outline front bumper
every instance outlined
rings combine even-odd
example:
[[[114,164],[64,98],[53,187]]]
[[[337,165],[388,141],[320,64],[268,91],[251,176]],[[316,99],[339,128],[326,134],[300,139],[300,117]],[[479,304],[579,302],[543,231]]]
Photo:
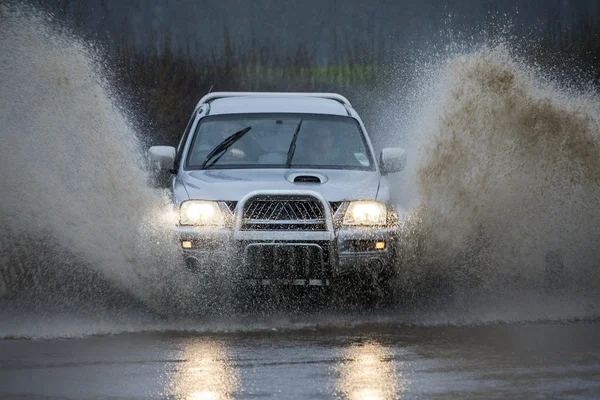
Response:
[[[243,239],[237,239],[233,230],[224,228],[202,228],[178,226],[174,229],[178,243],[191,242],[191,248],[182,248],[185,258],[196,257],[199,261],[208,260],[237,260],[241,263],[246,263],[247,249],[251,246],[263,245],[267,246],[278,245],[316,245],[329,252],[331,268],[334,274],[342,274],[356,269],[366,268],[378,263],[385,265],[390,263],[395,253],[398,237],[398,228],[394,227],[376,228],[345,228],[337,230],[333,238],[324,240],[320,237],[302,240],[298,238],[288,239],[280,232],[261,232],[253,238],[247,236]],[[378,243],[383,243],[383,249],[374,248]]]
[[[327,285],[337,277],[358,272],[380,271],[390,267],[397,248],[399,229],[397,225],[382,227],[349,227],[337,223],[326,202],[321,196],[313,192],[302,192],[294,191],[294,195],[302,194],[312,196],[327,204],[327,229],[318,231],[302,230],[244,230],[241,223],[242,217],[241,210],[247,200],[255,196],[265,196],[265,192],[251,193],[238,203],[237,210],[229,227],[216,228],[181,226],[175,227],[175,235],[180,244],[185,243],[187,248],[181,247],[188,266],[210,279],[210,272],[220,265],[230,266],[232,271],[236,271],[239,278],[258,284],[270,284],[277,280],[293,285]],[[268,194],[280,195],[282,192],[269,192]]]

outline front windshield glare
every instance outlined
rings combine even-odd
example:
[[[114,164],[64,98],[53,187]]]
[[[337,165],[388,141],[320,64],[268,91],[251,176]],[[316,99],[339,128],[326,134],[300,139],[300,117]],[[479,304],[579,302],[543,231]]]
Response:
[[[290,115],[268,114],[211,116],[202,119],[198,125],[188,154],[186,169],[203,169],[209,167],[215,169],[257,168],[321,168],[374,170],[371,156],[357,121],[349,117],[294,114]],[[222,155],[205,163],[207,158],[214,149],[233,135],[246,127],[252,127],[249,131],[228,145]]]

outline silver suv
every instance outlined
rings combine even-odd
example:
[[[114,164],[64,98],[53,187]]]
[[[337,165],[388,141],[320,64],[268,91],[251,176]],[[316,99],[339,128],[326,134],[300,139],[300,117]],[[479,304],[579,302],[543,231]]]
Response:
[[[201,99],[193,113],[178,147],[156,146],[149,148],[150,160],[156,168],[170,171],[169,185],[175,205],[179,211],[179,223],[174,229],[188,267],[209,279],[215,265],[231,265],[236,277],[255,285],[277,284],[311,286],[328,286],[345,276],[358,273],[385,276],[390,270],[397,244],[398,221],[397,212],[389,202],[389,190],[386,174],[402,170],[406,162],[404,149],[386,148],[376,157],[363,123],[347,99],[339,94],[323,93],[261,93],[221,92],[208,94]]]

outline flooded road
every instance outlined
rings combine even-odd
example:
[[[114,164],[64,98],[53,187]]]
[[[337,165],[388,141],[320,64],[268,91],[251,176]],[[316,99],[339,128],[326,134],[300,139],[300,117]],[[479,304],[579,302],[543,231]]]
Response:
[[[149,137],[138,114],[128,108],[119,82],[114,80],[100,51],[29,6],[0,6],[0,138],[0,167],[3,171],[0,188],[0,398],[166,398],[199,399],[256,398],[322,399],[469,398],[600,398],[600,245],[600,98],[595,90],[577,91],[547,71],[519,56],[521,43],[484,43],[471,50],[437,55],[432,62],[414,62],[414,89],[398,91],[397,98],[408,104],[380,110],[397,135],[386,139],[386,146],[405,147],[410,155],[404,175],[390,178],[390,197],[405,209],[399,237],[391,310],[362,312],[357,316],[328,309],[319,314],[277,314],[279,303],[259,302],[269,317],[245,318],[246,303],[236,309],[239,288],[232,279],[235,263],[225,263],[207,283],[184,272],[179,244],[171,234],[178,217],[165,191],[154,187],[146,160]]]
[[[171,398],[198,399],[265,398],[311,399],[320,398],[362,399],[423,398],[597,398],[600,394],[600,323],[596,321],[565,323],[507,324],[464,326],[413,327],[375,324],[349,328],[320,328],[284,331],[269,330],[241,333],[153,332],[54,340],[0,340],[0,397],[5,398]]]

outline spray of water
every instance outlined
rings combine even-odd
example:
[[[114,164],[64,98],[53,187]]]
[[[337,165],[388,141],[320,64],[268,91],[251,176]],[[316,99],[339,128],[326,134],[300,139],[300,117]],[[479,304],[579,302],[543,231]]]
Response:
[[[2,258],[0,262],[0,291],[4,296],[25,290],[22,285],[37,293],[32,297],[44,302],[63,293],[69,302],[106,281],[109,285],[147,303],[156,303],[162,297],[160,284],[169,267],[176,264],[177,248],[162,233],[169,223],[165,199],[159,192],[149,187],[139,143],[126,114],[118,108],[98,67],[97,54],[76,37],[55,27],[50,18],[24,6],[5,5],[0,8],[0,77],[2,92],[0,99],[0,165],[1,173],[0,241]]]
[[[409,171],[411,186],[400,188],[412,194],[413,211],[407,216],[403,251],[399,261],[404,288],[415,292],[423,281],[434,282],[455,292],[474,288],[479,292],[512,292],[516,289],[548,291],[557,296],[562,291],[595,295],[600,279],[599,259],[600,221],[600,102],[595,92],[582,93],[564,88],[512,54],[509,46],[503,44],[451,57],[430,70],[422,83],[420,110],[413,114],[411,151],[413,155]]]

